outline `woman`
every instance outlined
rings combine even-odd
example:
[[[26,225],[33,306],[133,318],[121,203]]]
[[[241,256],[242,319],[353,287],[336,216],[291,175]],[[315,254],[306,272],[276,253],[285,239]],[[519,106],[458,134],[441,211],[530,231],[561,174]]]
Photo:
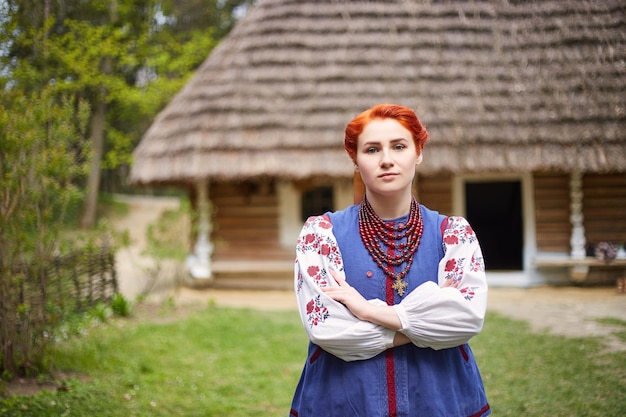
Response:
[[[491,415],[481,377],[467,341],[482,330],[487,300],[487,287],[481,250],[475,235],[466,220],[460,217],[447,217],[418,204],[412,194],[412,183],[428,134],[413,111],[403,106],[382,104],[374,107],[357,116],[346,128],[344,145],[364,186],[365,195],[361,202],[344,210],[307,219],[298,240],[295,273],[295,289],[302,321],[310,339],[307,359],[294,396],[290,417],[375,417],[382,416],[475,417]]]

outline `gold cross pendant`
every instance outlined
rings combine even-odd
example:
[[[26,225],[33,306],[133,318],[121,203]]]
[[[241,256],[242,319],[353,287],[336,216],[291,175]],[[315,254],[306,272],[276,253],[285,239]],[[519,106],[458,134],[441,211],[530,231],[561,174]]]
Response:
[[[398,294],[398,295],[402,297],[404,295],[405,289],[408,285],[408,283],[404,281],[400,278],[396,276],[394,284],[393,283],[392,287]]]

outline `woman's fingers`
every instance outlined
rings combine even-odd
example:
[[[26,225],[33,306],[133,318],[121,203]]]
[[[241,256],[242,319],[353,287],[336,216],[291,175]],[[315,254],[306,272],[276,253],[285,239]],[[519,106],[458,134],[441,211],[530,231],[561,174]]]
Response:
[[[333,269],[330,269],[329,267],[329,271],[332,276],[335,280],[340,286],[348,286],[348,285],[344,278],[338,272]]]
[[[328,295],[335,300],[341,302],[345,300],[349,296],[351,287],[341,275],[339,272],[333,269],[329,268],[328,270],[335,281],[337,282],[338,286],[329,286],[321,288]]]

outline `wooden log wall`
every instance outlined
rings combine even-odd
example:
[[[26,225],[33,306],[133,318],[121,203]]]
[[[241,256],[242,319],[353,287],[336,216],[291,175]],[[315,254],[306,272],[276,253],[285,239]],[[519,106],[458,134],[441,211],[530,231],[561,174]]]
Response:
[[[209,196],[212,204],[213,214],[212,218],[213,224],[212,239],[214,248],[213,260],[246,259],[281,259],[294,256],[281,247],[279,242],[278,199],[273,181],[268,180],[257,182],[233,182],[211,183]]]
[[[603,241],[611,242],[622,245],[626,243],[626,173],[610,175],[595,175],[587,174],[583,176],[583,210],[585,230],[587,244],[591,245]]]
[[[592,245],[601,241],[606,241],[622,244],[626,243],[626,175],[622,174],[607,175],[603,174],[584,174],[583,179],[583,210],[585,233],[587,245]],[[568,253],[570,249],[571,224],[570,219],[569,174],[556,174],[536,173],[534,177],[536,217],[537,248],[541,252],[553,252]]]
[[[452,176],[443,174],[441,175],[425,177],[419,174],[415,186],[415,193],[419,202],[432,210],[436,210],[442,214],[448,215],[452,214]]]
[[[570,246],[571,226],[569,217],[570,213],[570,191],[569,182],[570,178],[569,174],[558,174],[534,173],[534,189],[535,207],[536,227],[537,249],[540,252],[547,252],[570,253]]]

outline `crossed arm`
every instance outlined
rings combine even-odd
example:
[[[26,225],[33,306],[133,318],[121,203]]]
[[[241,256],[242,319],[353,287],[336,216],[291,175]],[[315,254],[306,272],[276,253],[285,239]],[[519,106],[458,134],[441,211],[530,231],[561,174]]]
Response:
[[[443,237],[445,254],[439,265],[438,283],[430,282],[424,283],[408,294],[400,304],[389,306],[381,300],[367,300],[346,282],[343,270],[343,262],[329,220],[323,216],[309,219],[303,228],[297,244],[297,260],[295,268],[295,286],[301,318],[311,340],[329,352],[345,360],[358,360],[372,357],[389,348],[410,342],[417,346],[438,349],[453,347],[465,343],[482,329],[486,305],[487,287],[481,251],[474,234],[464,218],[451,217]]]
[[[402,323],[397,313],[394,308],[385,304],[374,304],[367,301],[357,290],[350,286],[344,278],[337,272],[331,269],[330,274],[338,285],[325,287],[321,288],[322,291],[335,301],[345,305],[356,318],[396,331],[393,341],[394,347],[412,342],[407,336],[399,332],[402,328]]]

